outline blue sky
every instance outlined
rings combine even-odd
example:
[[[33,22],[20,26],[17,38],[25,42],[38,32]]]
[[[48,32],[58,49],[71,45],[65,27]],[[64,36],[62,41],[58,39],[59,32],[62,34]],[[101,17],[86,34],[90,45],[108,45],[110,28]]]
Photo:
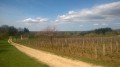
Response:
[[[90,30],[103,27],[110,27],[114,29],[119,29],[120,27],[120,0],[0,0],[0,25],[12,25],[18,28],[21,27],[27,27],[29,30],[34,31],[38,31],[43,30],[48,27],[53,28],[54,26],[57,30],[62,31],[83,31]]]

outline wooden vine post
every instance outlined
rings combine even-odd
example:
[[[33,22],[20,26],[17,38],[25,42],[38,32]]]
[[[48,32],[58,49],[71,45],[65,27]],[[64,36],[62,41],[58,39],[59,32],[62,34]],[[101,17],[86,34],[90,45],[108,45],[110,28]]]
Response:
[[[85,41],[84,43],[84,39],[83,37],[83,41],[82,52],[82,56],[84,52]]]
[[[97,51],[98,40],[97,42],[96,40],[97,44],[93,44],[95,45],[95,58],[98,58]]]
[[[112,41],[112,37],[111,39],[110,47],[111,49],[111,55],[113,51]]]
[[[23,40],[22,34],[21,36],[21,40]]]
[[[105,52],[106,48],[105,50],[105,44],[103,44],[103,54],[105,57],[106,54],[106,50]]]
[[[116,50],[117,54],[119,50],[119,46],[117,41],[116,43]]]

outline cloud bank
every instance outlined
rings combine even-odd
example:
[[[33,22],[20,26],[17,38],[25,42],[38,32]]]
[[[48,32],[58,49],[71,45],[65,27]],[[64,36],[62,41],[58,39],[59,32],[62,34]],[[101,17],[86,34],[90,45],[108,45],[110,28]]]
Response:
[[[115,23],[114,22],[114,21],[119,20],[120,22],[120,1],[118,2],[114,2],[106,4],[104,4],[92,7],[88,9],[89,8],[85,9],[82,9],[78,11],[68,11],[68,13],[63,15],[58,16],[55,20],[50,20],[47,18],[38,17],[36,18],[28,18],[21,21],[28,24],[32,24],[39,23],[48,22],[52,24],[50,25],[57,25],[65,23],[75,23],[77,22],[82,23],[80,22],[85,23],[89,23],[87,22],[93,23],[94,26],[103,25],[103,26],[107,26],[109,24],[105,22]],[[118,21],[116,22],[120,23]]]
[[[108,21],[112,21],[116,19],[120,19],[120,2],[112,2],[114,3],[105,4],[93,7],[89,9],[83,9],[79,11],[69,11],[67,14],[56,17],[58,18],[54,21],[58,23],[63,22],[61,23],[65,22],[63,23],[68,22],[103,22],[104,20],[104,22]]]

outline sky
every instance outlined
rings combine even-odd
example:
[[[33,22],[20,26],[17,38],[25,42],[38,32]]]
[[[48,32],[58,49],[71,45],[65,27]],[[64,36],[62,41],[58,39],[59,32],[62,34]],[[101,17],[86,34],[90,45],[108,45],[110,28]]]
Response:
[[[99,28],[110,27],[113,29],[120,29],[120,0],[0,0],[0,26],[3,25],[7,25],[14,26],[18,28],[23,27],[21,28],[26,27],[31,31],[41,31],[46,29],[47,28],[56,28],[56,30],[61,31],[86,31],[95,29]]]

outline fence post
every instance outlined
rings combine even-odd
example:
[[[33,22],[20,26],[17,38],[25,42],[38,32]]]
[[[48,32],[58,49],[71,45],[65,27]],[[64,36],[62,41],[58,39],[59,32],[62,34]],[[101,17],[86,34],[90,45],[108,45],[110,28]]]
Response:
[[[112,37],[111,40],[111,44],[110,42],[111,51],[111,55],[112,53],[113,48],[112,43]]]
[[[103,44],[103,53],[104,57],[106,53],[105,50],[105,44]]]
[[[97,53],[98,54],[97,52],[99,51],[97,51],[98,40],[96,40],[97,43],[93,45],[95,45],[95,58],[99,58],[98,57]]]
[[[117,41],[116,43],[116,50],[117,48],[116,52],[118,53],[119,49],[119,46]]]
[[[82,56],[84,52],[84,44],[85,46],[84,42],[85,44],[84,39],[83,37],[83,41],[82,52]]]
[[[21,34],[21,39],[22,41],[23,37]]]
[[[95,58],[99,57],[97,55],[97,46],[95,44]]]

